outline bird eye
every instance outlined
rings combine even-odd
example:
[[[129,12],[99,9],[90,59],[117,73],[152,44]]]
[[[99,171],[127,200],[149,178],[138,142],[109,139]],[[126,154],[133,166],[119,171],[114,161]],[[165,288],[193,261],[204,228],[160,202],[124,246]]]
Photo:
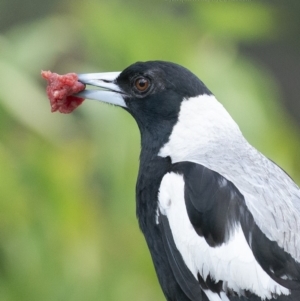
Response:
[[[135,80],[134,85],[137,90],[141,92],[145,92],[149,87],[150,86],[150,82],[149,79],[148,79],[144,77],[140,77]]]

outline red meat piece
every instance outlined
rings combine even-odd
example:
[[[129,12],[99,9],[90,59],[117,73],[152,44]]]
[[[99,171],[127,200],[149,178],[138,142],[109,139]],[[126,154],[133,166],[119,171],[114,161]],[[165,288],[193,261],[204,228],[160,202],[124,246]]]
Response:
[[[62,113],[70,113],[76,109],[85,99],[73,96],[73,95],[85,89],[85,85],[78,81],[77,74],[73,73],[63,74],[65,75],[60,75],[56,73],[52,73],[51,71],[42,71],[41,73],[42,77],[48,81],[48,85],[46,90],[48,97],[50,101],[51,109],[52,113],[58,111]]]

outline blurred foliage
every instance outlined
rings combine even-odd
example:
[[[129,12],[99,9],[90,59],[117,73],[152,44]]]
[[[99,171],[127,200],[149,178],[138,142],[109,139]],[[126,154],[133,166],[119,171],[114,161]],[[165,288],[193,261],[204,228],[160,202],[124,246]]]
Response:
[[[164,300],[143,238],[139,231],[135,217],[135,181],[138,167],[139,145],[139,133],[134,121],[125,111],[89,100],[72,115],[51,114],[45,92],[45,84],[39,77],[40,69],[50,69],[61,73],[72,72],[117,71],[138,60],[162,59],[176,62],[189,68],[203,80],[236,120],[249,141],[289,172],[296,181],[300,182],[299,132],[281,105],[278,85],[269,73],[255,62],[239,53],[237,44],[241,41],[260,43],[278,36],[282,27],[277,21],[281,11],[266,3],[249,2],[178,2],[174,1],[140,2],[102,1],[90,0],[86,1],[56,1],[46,7],[37,6],[34,13],[19,1],[14,1],[17,16],[23,9],[28,21],[12,20],[0,37],[0,178],[0,301],[45,300],[107,300]],[[6,2],[0,4],[2,17],[13,16],[11,5]],[[6,5],[10,10],[5,13]]]

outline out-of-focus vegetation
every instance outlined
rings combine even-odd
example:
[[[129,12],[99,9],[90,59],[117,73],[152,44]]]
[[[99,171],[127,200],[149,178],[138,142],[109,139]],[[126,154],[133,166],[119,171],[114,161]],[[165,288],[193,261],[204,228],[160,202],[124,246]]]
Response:
[[[278,39],[285,34],[285,11],[273,4],[244,1],[223,2],[205,1],[178,2],[174,1],[144,2],[99,1],[95,0],[79,1],[33,1],[27,7],[27,2],[3,0],[0,4],[0,24],[2,31],[0,38],[0,286],[0,301],[113,300],[164,300],[158,284],[144,240],[138,229],[135,214],[135,182],[138,166],[139,134],[134,120],[123,110],[88,100],[72,115],[51,114],[45,91],[45,85],[39,75],[41,69],[50,69],[59,73],[76,72],[117,71],[136,61],[156,59],[173,61],[188,67],[203,80],[236,120],[249,141],[289,172],[296,181],[300,184],[300,148],[299,129],[282,106],[280,85],[269,71],[239,51],[240,43],[259,44]]]

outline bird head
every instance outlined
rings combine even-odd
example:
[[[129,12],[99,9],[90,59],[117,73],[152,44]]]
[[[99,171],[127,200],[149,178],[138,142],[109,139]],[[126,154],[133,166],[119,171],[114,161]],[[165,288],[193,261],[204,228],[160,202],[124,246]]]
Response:
[[[82,74],[78,75],[79,81],[87,85],[95,86],[97,90],[85,90],[76,95],[82,97],[97,100],[122,107],[134,117],[138,124],[142,134],[146,131],[154,133],[165,128],[170,128],[176,123],[180,109],[181,103],[185,100],[200,95],[206,94],[210,95],[211,93],[206,87],[192,72],[181,66],[173,63],[161,61],[149,61],[147,62],[138,62],[128,67],[121,72]]]

